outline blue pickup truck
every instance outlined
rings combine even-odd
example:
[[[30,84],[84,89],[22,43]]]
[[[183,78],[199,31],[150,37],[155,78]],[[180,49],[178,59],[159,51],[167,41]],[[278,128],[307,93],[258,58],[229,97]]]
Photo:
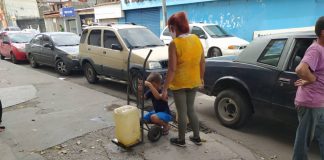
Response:
[[[307,32],[301,32],[297,33],[290,33],[267,36],[254,40],[239,56],[217,57],[206,59],[205,86],[205,92],[209,95],[216,96],[214,105],[215,111],[217,117],[223,125],[232,128],[238,128],[244,125],[252,114],[257,113],[264,115],[272,116],[284,115],[287,113],[291,113],[296,116],[294,105],[294,100],[297,89],[293,84],[298,78],[295,72],[295,69],[303,57],[307,49],[316,39],[315,33]]]

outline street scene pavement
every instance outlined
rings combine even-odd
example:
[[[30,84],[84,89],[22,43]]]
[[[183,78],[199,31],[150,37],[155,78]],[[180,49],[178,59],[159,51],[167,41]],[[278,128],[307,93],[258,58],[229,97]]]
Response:
[[[0,0],[0,160],[289,160],[298,158],[313,160],[324,160],[324,151],[321,147],[322,128],[324,89],[323,73],[324,67],[320,60],[324,44],[324,0],[286,0],[282,1],[260,0],[253,1],[237,0],[61,0]],[[127,149],[125,139],[137,143]]]
[[[202,138],[207,141],[200,147],[187,140],[187,148],[178,148],[169,144],[169,138],[174,136],[178,133],[174,127],[168,136],[162,137],[157,143],[151,143],[146,138],[144,143],[135,147],[130,151],[126,151],[110,142],[114,137],[114,122],[112,118],[112,113],[113,109],[126,104],[125,100],[70,82],[64,80],[23,66],[18,66],[6,61],[1,61],[0,65],[1,75],[1,82],[0,87],[1,99],[4,103],[4,109],[3,124],[7,127],[6,131],[1,133],[0,141],[1,153],[1,159],[9,160],[14,159],[32,160],[39,159],[166,159],[196,159],[257,159],[257,155],[249,149],[241,144],[216,133],[202,134]],[[11,98],[13,95],[22,98],[16,99]],[[28,75],[27,79],[24,75]]]
[[[169,144],[169,138],[176,135],[177,131],[174,127],[168,136],[162,137],[156,144],[148,141],[145,134],[145,142],[130,151],[126,151],[110,142],[114,135],[114,122],[112,116],[113,109],[126,104],[126,85],[107,81],[101,81],[96,85],[88,84],[82,73],[77,72],[69,77],[63,77],[56,73],[52,68],[44,66],[38,69],[32,69],[29,64],[23,62],[19,65],[12,64],[6,60],[2,60],[0,64],[1,78],[0,88],[1,98],[4,106],[3,124],[7,126],[6,132],[1,133],[0,141],[1,153],[3,159],[103,159],[157,159],[166,155],[172,159],[278,159],[283,160],[291,158],[292,148],[296,126],[274,121],[255,115],[247,126],[240,130],[229,129],[221,125],[215,117],[213,105],[215,98],[199,93],[195,105],[201,122],[207,134],[203,134],[202,138],[208,140],[201,147],[197,147],[187,139],[188,148],[177,148]],[[312,159],[319,159],[319,154],[316,147],[311,149],[310,155]],[[174,104],[170,108],[175,109]],[[29,75],[27,79],[24,75]]]

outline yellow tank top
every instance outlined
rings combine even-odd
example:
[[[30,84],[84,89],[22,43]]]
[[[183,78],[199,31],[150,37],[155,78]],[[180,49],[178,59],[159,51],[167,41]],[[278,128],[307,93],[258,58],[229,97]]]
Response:
[[[170,90],[177,90],[187,88],[191,89],[192,88],[198,87],[201,85],[200,72],[200,65],[201,57],[203,53],[203,50],[202,45],[199,39],[196,35],[190,35],[173,39],[173,43],[174,42],[176,47],[177,61],[175,75],[169,86]]]

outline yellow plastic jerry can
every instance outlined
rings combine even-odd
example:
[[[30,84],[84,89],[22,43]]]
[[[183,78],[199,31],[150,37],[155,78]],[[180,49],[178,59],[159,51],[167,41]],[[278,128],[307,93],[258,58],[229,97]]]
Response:
[[[139,142],[140,140],[140,121],[139,112],[138,108],[133,106],[127,105],[114,109],[115,130],[115,135],[119,143],[120,143],[127,147],[131,146]]]

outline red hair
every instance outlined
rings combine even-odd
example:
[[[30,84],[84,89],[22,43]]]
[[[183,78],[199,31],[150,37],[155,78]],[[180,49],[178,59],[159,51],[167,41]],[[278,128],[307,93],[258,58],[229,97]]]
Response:
[[[189,25],[186,13],[184,12],[178,12],[174,14],[168,19],[168,25],[170,30],[171,25],[172,26],[173,26],[178,30],[176,31],[181,32],[177,34],[181,34],[188,33],[189,31]]]

